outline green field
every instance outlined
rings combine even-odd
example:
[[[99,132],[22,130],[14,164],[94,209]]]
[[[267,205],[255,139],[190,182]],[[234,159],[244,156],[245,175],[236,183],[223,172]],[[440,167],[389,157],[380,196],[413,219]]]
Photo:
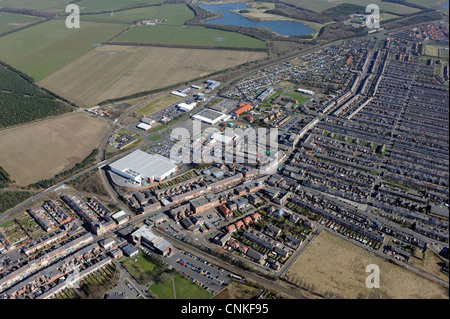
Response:
[[[167,44],[188,45],[201,45],[206,46],[229,47],[256,48],[266,48],[266,44],[262,41],[243,35],[237,33],[194,26],[187,27],[183,26],[175,26],[157,25],[155,26],[146,26],[134,27],[114,40],[117,41],[147,43]]]
[[[210,299],[213,295],[209,292],[197,285],[180,275],[178,274],[173,276],[173,282],[171,278],[163,283],[157,283],[152,285],[149,289],[149,293],[156,295],[160,299],[174,299],[176,296],[176,299]],[[175,295],[174,293],[173,288],[175,285]]]
[[[90,21],[115,22],[126,22],[132,24],[134,21],[148,19],[152,17],[156,13],[160,6],[152,6],[148,7],[120,11],[114,12],[112,16],[111,13],[107,13],[86,15],[81,18],[86,21]]]
[[[408,14],[420,11],[418,9],[399,4],[393,3],[383,2],[380,0],[283,0],[283,2],[305,9],[320,13],[321,12],[327,9],[332,8],[340,4],[351,4],[363,6],[367,6],[369,4],[375,4],[379,6],[380,10],[384,11],[388,11],[397,14]]]
[[[173,25],[182,25],[188,20],[194,17],[194,13],[183,3],[176,4],[166,4],[162,5],[160,9],[154,18],[157,19],[167,19],[166,24]]]
[[[7,32],[12,30],[26,25],[37,21],[40,19],[36,17],[35,17],[6,13],[1,13],[0,20],[0,34]]]
[[[182,98],[179,97],[171,94],[169,94],[152,101],[135,112],[136,114],[144,116],[148,116],[159,111],[160,110],[166,108],[182,99]]]
[[[47,22],[10,34],[0,38],[0,59],[34,78],[40,80],[83,55],[94,49],[95,44],[103,42],[126,27],[122,25],[118,24],[97,23],[91,22],[83,22],[80,29],[67,29],[63,20],[52,20]]]
[[[43,10],[56,8],[60,8],[69,3],[73,0],[0,0],[0,7],[23,8],[39,10]]]
[[[114,10],[142,4],[158,4],[164,2],[164,0],[83,0],[75,3],[80,6],[81,12],[92,12],[109,10],[113,9]]]

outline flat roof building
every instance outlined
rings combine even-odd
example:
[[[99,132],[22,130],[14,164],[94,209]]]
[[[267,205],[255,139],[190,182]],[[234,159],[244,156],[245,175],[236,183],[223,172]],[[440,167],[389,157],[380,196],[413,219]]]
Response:
[[[193,119],[196,119],[209,124],[214,125],[225,119],[227,116],[226,114],[207,108],[206,108],[193,116]]]
[[[169,159],[163,156],[156,154],[149,154],[140,150],[137,150],[111,164],[110,167],[111,171],[121,176],[132,180],[139,183],[146,182],[161,181],[177,171],[177,166]]]

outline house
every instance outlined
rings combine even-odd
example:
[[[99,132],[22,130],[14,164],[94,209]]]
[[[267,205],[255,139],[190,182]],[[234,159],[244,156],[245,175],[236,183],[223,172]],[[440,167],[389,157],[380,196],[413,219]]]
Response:
[[[213,241],[218,245],[222,247],[226,246],[225,245],[231,237],[231,234],[229,233],[224,233],[226,234],[222,234],[215,237]]]
[[[281,234],[281,230],[278,228],[272,225],[268,225],[266,229],[266,233],[275,238],[279,236]]]
[[[247,226],[253,222],[252,218],[249,216],[246,217],[242,219],[243,223]]]
[[[225,227],[225,228],[228,233],[232,233],[236,231],[237,230],[234,224],[231,224]]]
[[[262,264],[267,257],[266,255],[263,255],[258,252],[255,250],[251,248],[250,247],[247,251],[247,256],[254,260],[256,262],[260,264]]]
[[[291,215],[289,219],[289,221],[293,223],[297,223],[300,219],[300,215],[296,213],[295,213],[291,214]]]
[[[233,224],[235,225],[235,226],[237,230],[238,230],[243,227],[244,227],[244,225],[243,221],[239,220]]]
[[[222,205],[218,207],[218,208],[220,212],[225,218],[229,217],[233,215],[233,213],[226,205]]]
[[[258,221],[261,219],[261,215],[259,213],[255,213],[251,215],[251,219],[252,218],[254,223],[260,222]]]

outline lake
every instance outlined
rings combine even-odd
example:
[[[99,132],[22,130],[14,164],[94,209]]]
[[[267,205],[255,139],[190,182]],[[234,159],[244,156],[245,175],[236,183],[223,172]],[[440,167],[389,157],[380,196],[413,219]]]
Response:
[[[444,4],[444,6],[443,7],[447,9],[449,8],[449,0],[447,0]]]
[[[230,12],[232,10],[248,9],[246,3],[227,3],[229,4],[197,5],[197,6],[203,9],[214,12],[221,13],[223,17],[206,21],[203,23],[213,24],[229,25],[247,27],[265,27],[279,34],[288,36],[293,35],[308,35],[314,33],[314,30],[307,26],[299,22],[276,20],[278,21],[256,21],[250,20],[236,13]]]

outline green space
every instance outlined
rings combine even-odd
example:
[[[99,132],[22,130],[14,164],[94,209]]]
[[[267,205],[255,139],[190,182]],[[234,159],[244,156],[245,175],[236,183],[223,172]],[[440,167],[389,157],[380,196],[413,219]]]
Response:
[[[111,9],[116,10],[116,9],[125,8],[138,5],[144,5],[159,4],[165,1],[163,0],[83,0],[75,3],[80,6],[81,12],[88,12],[107,11],[111,11]]]
[[[173,25],[182,25],[188,20],[193,18],[194,14],[191,9],[190,9],[183,3],[177,3],[175,4],[166,4],[162,5],[157,13],[154,18],[159,20],[163,19],[167,20],[164,24]]]
[[[297,100],[299,104],[301,104],[309,100],[311,98],[309,97],[304,95],[295,91],[296,90],[291,90],[287,92],[282,95],[287,96],[288,96],[293,98]]]
[[[161,110],[177,102],[183,98],[170,94],[169,94],[162,97],[156,99],[139,109],[135,112],[136,114],[144,116],[148,116]]]
[[[419,9],[414,8],[401,4],[395,3],[385,2],[381,0],[336,0],[332,1],[326,0],[283,0],[283,2],[296,6],[300,8],[310,10],[319,13],[323,11],[337,6],[341,4],[350,4],[357,5],[365,7],[369,4],[375,4],[379,6],[380,10],[390,12],[396,14],[407,14],[414,13],[419,11]],[[354,12],[357,13],[366,13],[364,12]]]
[[[179,26],[158,25],[154,26],[144,26],[134,27],[122,35],[115,39],[115,41],[164,44],[185,45],[193,45],[219,47],[228,47],[251,48],[262,49],[266,48],[266,44],[262,41],[243,35],[237,33],[196,26]]]
[[[157,6],[148,6],[150,7],[139,8],[121,11],[113,12],[113,14],[110,12],[106,13],[85,15],[82,17],[83,21],[97,21],[113,23],[120,22],[125,22],[130,24],[136,21],[148,19],[152,17],[157,11],[161,7]]]
[[[0,190],[0,213],[2,213],[14,207],[24,201],[33,196],[33,193],[26,191],[4,191]]]
[[[57,100],[49,94],[41,90],[35,85],[25,76],[1,65],[0,66],[0,128],[3,128],[29,122],[38,119],[43,119],[50,116],[59,115],[71,111],[72,108]]]
[[[159,272],[155,271],[162,267],[155,261],[149,256],[141,251],[139,253],[136,257],[131,258],[131,257],[123,261],[123,265],[133,276],[135,278],[142,284],[147,284],[156,278],[158,273]]]
[[[105,41],[125,28],[123,25],[115,24],[87,22],[83,22],[80,29],[69,29],[65,27],[65,21],[61,20],[51,20],[29,28],[12,33],[0,38],[0,59],[36,79],[40,80],[92,50],[97,44]]]
[[[36,17],[34,17],[22,15],[17,14],[5,13],[2,12],[0,18],[0,34],[16,29],[37,21],[40,19]]]
[[[195,284],[191,281],[185,278],[179,274],[175,274],[171,276],[167,276],[167,278],[161,282],[156,283],[151,286],[148,290],[150,294],[156,295],[158,299],[174,299],[176,295],[176,299],[210,299],[213,295],[209,292],[201,287]],[[175,285],[175,296],[173,289]]]
[[[64,5],[69,4],[73,0],[2,0],[0,3],[0,7],[19,8],[24,8],[36,10],[44,10],[56,8],[60,8]],[[3,12],[2,15],[3,18]]]

